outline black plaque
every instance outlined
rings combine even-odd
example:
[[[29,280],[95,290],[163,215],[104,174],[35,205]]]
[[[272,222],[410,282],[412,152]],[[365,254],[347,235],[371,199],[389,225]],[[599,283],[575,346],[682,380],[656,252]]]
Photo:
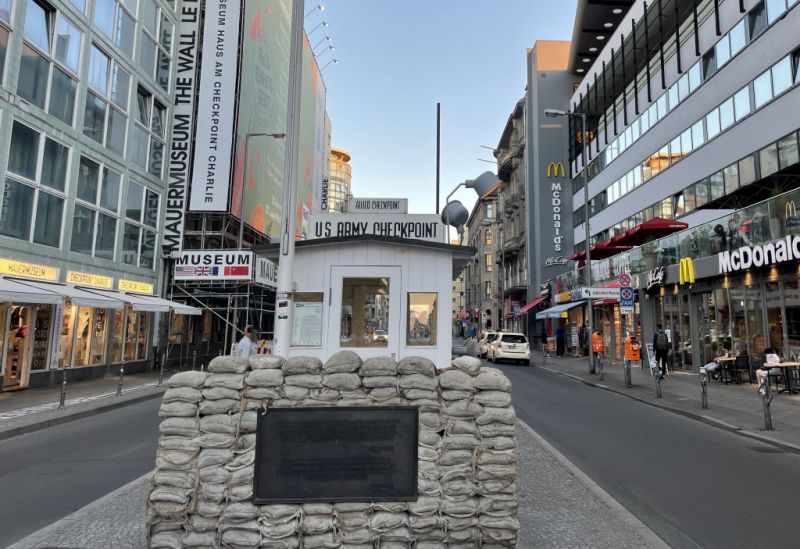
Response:
[[[299,407],[295,408],[271,408],[265,413],[259,413],[257,426],[254,488],[255,504],[316,502],[417,500],[418,411],[417,407],[345,407],[339,408]]]

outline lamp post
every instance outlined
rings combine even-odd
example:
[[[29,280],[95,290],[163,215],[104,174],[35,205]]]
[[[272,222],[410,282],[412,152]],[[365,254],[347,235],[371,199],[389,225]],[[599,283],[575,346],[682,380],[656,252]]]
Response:
[[[585,222],[584,223],[586,267],[586,286],[591,287],[592,281],[591,264],[590,227],[589,225],[590,215],[588,181],[588,170],[586,152],[587,141],[586,122],[586,114],[583,112],[569,112],[557,109],[545,109],[544,113],[546,117],[554,118],[561,117],[568,117],[579,118],[581,122],[581,155],[583,171],[584,211]],[[591,338],[594,331],[592,300],[588,298],[588,324],[589,340],[591,343]],[[589,356],[590,375],[595,373],[594,353],[590,349]]]
[[[336,47],[333,45],[328,45],[328,46],[324,48],[321,52],[316,54],[318,60],[323,55],[329,51],[335,51]]]
[[[456,226],[461,226],[467,219],[469,215],[460,201],[451,201],[453,194],[461,187],[474,189],[481,201],[489,196],[502,185],[502,181],[496,175],[491,172],[487,171],[478,176],[476,179],[466,180],[458,184],[447,196],[445,206],[442,210],[441,218],[447,227],[447,234],[446,243],[449,243],[449,230],[450,222],[460,221]],[[462,210],[467,213],[462,222],[460,219]],[[459,234],[463,231],[462,227],[459,231]]]
[[[245,141],[244,145],[245,149],[244,156],[244,167],[242,171],[242,180],[240,196],[240,222],[238,236],[238,249],[242,249],[243,243],[243,235],[245,220],[245,211],[244,206],[245,190],[247,182],[248,168],[249,138],[254,137],[271,137],[276,139],[285,138],[287,134],[283,133],[247,133],[245,136]]]
[[[320,69],[320,72],[326,68],[331,64],[337,64],[341,61],[340,60],[335,58],[333,59],[332,59],[321,68],[323,69]]]
[[[306,35],[309,36],[318,29],[322,26],[323,27],[328,27],[329,23],[327,21],[323,21],[318,24],[310,31]]]
[[[293,269],[295,249],[295,214],[298,177],[300,116],[302,75],[303,19],[305,0],[293,1],[290,52],[289,95],[287,114],[287,139],[284,163],[284,173],[282,225],[275,311],[273,354],[287,358],[291,342],[292,313]]]

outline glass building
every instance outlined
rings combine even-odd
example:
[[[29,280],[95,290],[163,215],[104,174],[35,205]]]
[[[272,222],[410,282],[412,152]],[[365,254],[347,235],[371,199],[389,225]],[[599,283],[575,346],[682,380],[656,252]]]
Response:
[[[52,370],[75,365],[75,378],[102,375],[113,365],[125,363],[127,372],[143,368],[152,358],[155,310],[141,301],[159,292],[160,246],[166,176],[164,154],[172,94],[171,85],[174,66],[175,0],[0,0],[0,176],[3,182],[0,209],[0,349],[0,389],[13,389],[53,382]]]
[[[351,155],[344,150],[333,147],[331,148],[330,161],[329,195],[328,204],[328,211],[333,212],[345,212],[347,208],[348,197],[352,196],[351,189],[351,177],[352,177],[350,161]]]

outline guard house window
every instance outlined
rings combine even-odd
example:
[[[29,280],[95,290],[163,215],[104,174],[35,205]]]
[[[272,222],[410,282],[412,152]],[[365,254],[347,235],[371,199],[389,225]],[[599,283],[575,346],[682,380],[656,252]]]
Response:
[[[141,184],[134,181],[129,181],[125,204],[125,220],[123,238],[123,263],[153,269],[155,265],[155,249],[160,195],[149,189],[145,189]]]
[[[340,347],[387,347],[390,335],[389,330],[389,286],[390,282],[388,278],[343,278],[340,332]]]
[[[485,272],[492,272],[492,255],[493,254],[489,253],[484,255],[484,268]]]
[[[17,93],[21,97],[67,124],[72,126],[83,33],[64,17],[51,8],[33,0],[28,0],[23,34],[24,38],[21,54]],[[2,31],[0,33],[0,44],[4,44]]]
[[[80,253],[113,261],[114,257],[118,220],[119,199],[122,175],[86,157],[81,157],[78,176],[76,201],[73,219],[71,250]]]
[[[408,293],[408,307],[407,330],[406,344],[409,346],[432,346],[436,344],[436,328],[437,300],[438,294],[434,292],[421,293],[417,292]]]
[[[25,125],[14,120],[8,157],[7,176],[4,183],[0,211],[0,234],[53,247],[60,247],[63,212],[69,157],[69,148]]]
[[[161,178],[163,164],[166,115],[166,107],[160,102],[154,98],[152,93],[140,86],[137,90],[136,102],[134,109],[135,124],[133,130],[129,158],[156,178]]]

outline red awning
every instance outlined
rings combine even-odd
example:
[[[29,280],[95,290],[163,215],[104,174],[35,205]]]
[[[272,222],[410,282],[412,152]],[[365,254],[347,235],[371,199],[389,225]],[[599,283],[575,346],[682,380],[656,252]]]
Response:
[[[617,245],[612,243],[613,238],[597,244],[591,248],[591,257],[593,261],[607,258],[622,252],[630,250],[633,246],[627,245]],[[568,259],[576,261],[585,261],[585,250],[580,252],[569,257]]]
[[[680,221],[670,220],[657,217],[631,228],[627,231],[610,239],[616,244],[621,244],[633,246],[641,245],[652,239],[667,236],[675,232],[688,228],[688,224]]]
[[[539,297],[529,302],[522,307],[519,312],[520,315],[525,314],[531,309],[539,304],[546,299],[544,297]]]
[[[613,304],[618,303],[618,299],[614,298],[605,298],[607,299],[595,300],[597,301],[592,301],[594,307],[595,306],[600,306]]]

